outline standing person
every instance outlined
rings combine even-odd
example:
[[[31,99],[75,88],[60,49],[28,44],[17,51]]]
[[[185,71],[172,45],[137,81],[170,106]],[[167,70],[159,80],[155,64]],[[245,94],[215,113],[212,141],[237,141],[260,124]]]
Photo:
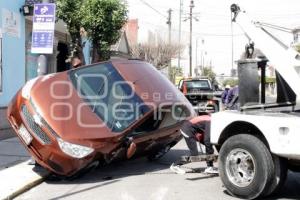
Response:
[[[230,89],[231,88],[230,85],[226,85],[225,88],[225,89],[222,94],[221,97],[221,98],[223,105],[225,105],[226,97],[227,99],[228,92]]]
[[[239,106],[238,103],[239,90],[238,86],[236,86],[234,87],[228,91],[228,92],[225,102],[225,108],[231,110],[237,110]]]
[[[211,119],[209,115],[203,115],[194,118],[190,120],[185,121],[182,126],[180,131],[183,136],[190,151],[190,156],[196,156],[200,155],[198,153],[197,142],[199,142],[205,145],[206,154],[210,155],[214,153],[213,145],[210,142],[210,121]],[[185,172],[184,170],[179,167],[184,164],[186,164],[181,161],[173,163],[170,167],[170,169],[176,173],[180,174],[184,174]],[[214,174],[218,173],[217,168],[216,170],[213,166],[213,161],[207,161],[207,167],[204,172]]]

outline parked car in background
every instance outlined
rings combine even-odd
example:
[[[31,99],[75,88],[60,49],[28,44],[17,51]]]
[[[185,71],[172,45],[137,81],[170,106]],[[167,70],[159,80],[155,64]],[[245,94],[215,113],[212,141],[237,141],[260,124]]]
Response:
[[[146,156],[150,159],[158,159],[181,139],[181,135],[179,131],[182,120],[195,115],[192,107],[183,95],[158,71],[150,64],[136,60],[114,60],[75,69],[68,71],[39,77],[30,81],[18,92],[9,105],[7,116],[17,135],[37,163],[58,175],[71,176],[90,166],[100,162],[107,163],[117,160],[122,160],[140,156]]]
[[[219,93],[219,92],[216,93],[215,89],[211,82],[208,78],[186,78],[188,79],[184,79],[180,80],[178,87],[179,89],[193,106],[194,110],[199,113],[211,113],[218,112],[220,107],[220,97],[218,97]]]

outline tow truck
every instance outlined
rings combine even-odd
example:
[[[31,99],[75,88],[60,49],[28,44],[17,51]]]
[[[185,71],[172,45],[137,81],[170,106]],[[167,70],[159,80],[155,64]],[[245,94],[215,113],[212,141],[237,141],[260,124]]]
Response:
[[[248,38],[255,42],[255,46],[259,47],[266,57],[264,58],[249,58],[238,61],[239,91],[239,100],[240,106],[239,110],[233,111],[223,111],[212,114],[211,125],[211,141],[215,146],[219,153],[219,172],[221,180],[229,193],[239,198],[250,199],[262,198],[278,192],[286,180],[288,169],[295,171],[300,171],[300,96],[300,55],[291,47],[286,46],[265,27],[264,23],[252,21],[248,16],[237,4],[233,4],[230,9],[233,14],[232,21],[240,26]],[[271,103],[266,100],[265,81],[265,76],[266,66],[270,61],[276,70],[277,97],[275,102]]]

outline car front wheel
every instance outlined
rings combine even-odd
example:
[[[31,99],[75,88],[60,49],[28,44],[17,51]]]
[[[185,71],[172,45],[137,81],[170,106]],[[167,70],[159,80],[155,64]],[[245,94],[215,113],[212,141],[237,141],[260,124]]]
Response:
[[[274,165],[271,154],[267,147],[261,140],[256,137],[252,135],[244,134],[239,134],[231,137],[225,142],[221,148],[219,156],[219,166],[220,176],[222,181],[228,192],[234,196],[241,198],[248,199],[254,199],[264,195],[270,191],[271,184],[273,180],[272,178],[274,174]]]

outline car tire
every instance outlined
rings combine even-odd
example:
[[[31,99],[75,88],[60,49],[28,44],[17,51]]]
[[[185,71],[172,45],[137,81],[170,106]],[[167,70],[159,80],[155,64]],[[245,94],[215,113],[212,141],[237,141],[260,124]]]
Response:
[[[165,146],[164,148],[162,148],[155,152],[148,155],[147,158],[149,161],[154,161],[158,160],[166,154],[170,150],[172,146],[170,145]]]
[[[252,135],[246,134],[239,134],[231,137],[222,145],[219,156],[219,167],[220,177],[222,181],[228,192],[232,195],[236,197],[247,199],[254,199],[259,197],[266,193],[266,191],[269,191],[270,184],[273,180],[272,177],[274,173],[274,166],[271,154],[267,147],[261,140],[256,137]]]
[[[274,167],[275,167],[274,174],[271,176],[273,177],[270,186],[269,190],[266,191],[264,196],[274,195],[278,193],[279,193],[285,182],[287,177],[288,167],[287,162],[286,160],[275,155],[272,155],[273,159]]]

